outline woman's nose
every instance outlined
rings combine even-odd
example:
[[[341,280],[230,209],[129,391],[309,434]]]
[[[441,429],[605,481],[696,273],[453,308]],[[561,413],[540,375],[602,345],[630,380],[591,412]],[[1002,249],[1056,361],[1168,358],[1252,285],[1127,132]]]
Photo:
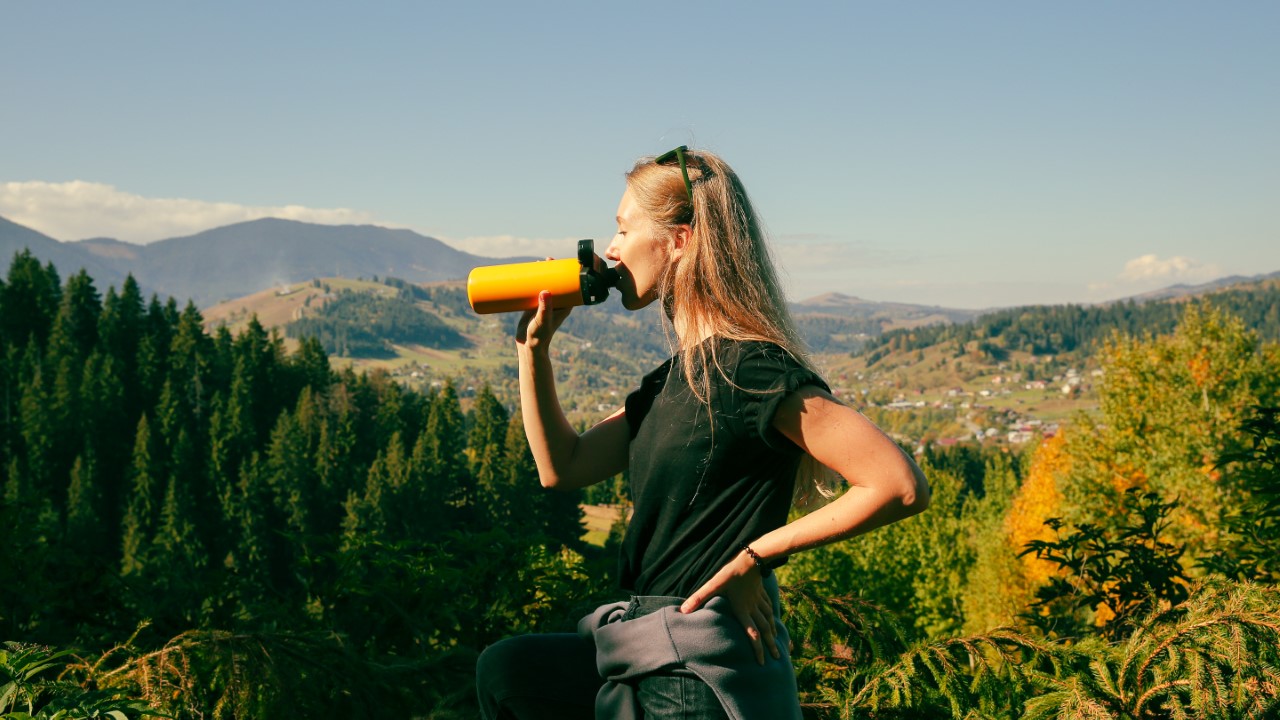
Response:
[[[618,253],[617,240],[616,234],[606,249],[604,257],[608,260],[616,262],[620,260]]]

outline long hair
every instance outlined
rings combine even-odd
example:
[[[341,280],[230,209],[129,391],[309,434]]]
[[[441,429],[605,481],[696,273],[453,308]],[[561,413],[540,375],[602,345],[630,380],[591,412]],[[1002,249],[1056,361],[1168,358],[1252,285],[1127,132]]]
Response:
[[[658,290],[667,321],[679,316],[686,333],[679,339],[684,377],[696,398],[709,405],[712,371],[728,378],[717,356],[717,343],[700,341],[707,335],[733,340],[770,342],[779,346],[804,367],[814,370],[782,292],[764,229],[737,174],[719,156],[707,151],[686,151],[685,158],[691,193],[677,164],[657,164],[654,157],[641,158],[626,175],[627,184],[640,208],[658,225],[668,230],[687,224],[692,228],[680,262],[671,264],[659,279]],[[806,454],[799,466],[796,485],[796,504],[803,506],[833,495],[838,477]]]

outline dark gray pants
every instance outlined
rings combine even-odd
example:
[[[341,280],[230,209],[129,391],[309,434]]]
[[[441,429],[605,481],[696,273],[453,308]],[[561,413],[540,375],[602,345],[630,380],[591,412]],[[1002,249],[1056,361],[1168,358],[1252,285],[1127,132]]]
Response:
[[[487,720],[595,720],[594,705],[596,695],[603,683],[596,669],[594,645],[575,633],[518,636],[495,643],[481,654],[477,667],[477,687],[482,717]],[[727,720],[727,716],[712,689],[688,671],[680,670],[671,674],[649,675],[636,682],[637,697],[647,720]],[[664,607],[680,604],[684,599],[658,596],[634,596],[621,621],[645,615]]]

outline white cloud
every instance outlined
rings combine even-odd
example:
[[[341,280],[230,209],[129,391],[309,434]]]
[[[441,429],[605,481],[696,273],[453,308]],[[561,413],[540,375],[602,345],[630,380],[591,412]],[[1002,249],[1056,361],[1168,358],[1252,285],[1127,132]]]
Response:
[[[1157,254],[1145,254],[1126,262],[1120,273],[1111,281],[1090,283],[1087,288],[1091,297],[1096,300],[1125,296],[1158,289],[1177,284],[1196,284],[1211,281],[1227,274],[1219,265],[1181,256],[1173,256],[1162,260]]]
[[[143,244],[171,237],[185,236],[220,226],[267,217],[273,217],[322,224],[367,224],[375,221],[369,213],[344,208],[320,209],[294,205],[268,207],[175,198],[150,198],[122,191],[110,185],[76,180],[60,183],[37,181],[0,183],[0,216],[60,240],[76,240],[91,237],[109,237],[128,242]]]
[[[1147,254],[1128,261],[1119,276],[1120,281],[1144,283],[1153,281],[1160,282],[1198,282],[1210,280],[1223,274],[1221,269],[1215,265],[1202,263],[1193,259],[1181,256],[1174,256],[1163,260],[1154,254]]]

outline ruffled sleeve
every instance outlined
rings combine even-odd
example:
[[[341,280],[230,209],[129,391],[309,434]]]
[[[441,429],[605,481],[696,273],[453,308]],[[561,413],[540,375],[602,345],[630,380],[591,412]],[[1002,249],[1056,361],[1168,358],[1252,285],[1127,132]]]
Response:
[[[804,366],[778,345],[764,343],[748,343],[743,346],[733,382],[738,388],[742,416],[748,433],[762,441],[773,450],[785,452],[794,450],[797,446],[773,427],[774,417],[781,402],[791,393],[802,387],[812,385],[830,393],[830,387],[814,372]]]

